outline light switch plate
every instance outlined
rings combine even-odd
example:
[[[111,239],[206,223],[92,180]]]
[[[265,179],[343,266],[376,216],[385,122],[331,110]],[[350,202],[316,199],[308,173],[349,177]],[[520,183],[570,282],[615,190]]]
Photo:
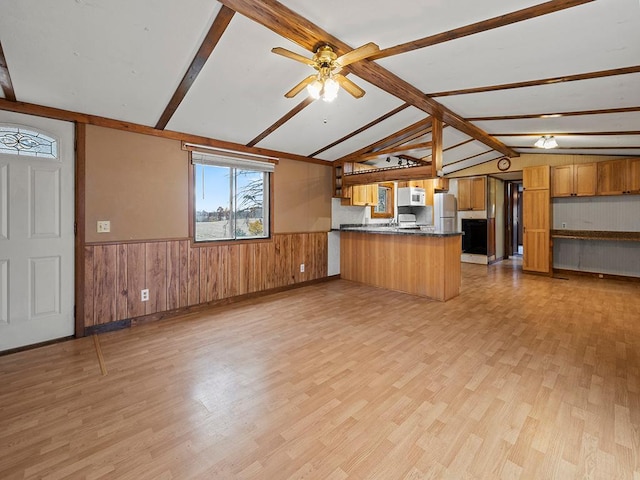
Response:
[[[97,233],[109,233],[110,231],[110,221],[106,220],[108,221],[97,221]]]

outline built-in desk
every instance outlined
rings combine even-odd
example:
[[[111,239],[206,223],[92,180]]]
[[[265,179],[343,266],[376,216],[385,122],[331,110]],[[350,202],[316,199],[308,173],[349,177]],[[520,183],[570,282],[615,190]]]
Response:
[[[573,230],[566,230],[552,230],[551,233],[552,238],[580,239],[587,240],[630,241],[640,242],[640,232],[603,231]]]
[[[347,228],[340,228],[340,270],[341,278],[392,290],[399,291],[445,301],[459,295],[461,280],[461,233],[440,233],[384,228]]]

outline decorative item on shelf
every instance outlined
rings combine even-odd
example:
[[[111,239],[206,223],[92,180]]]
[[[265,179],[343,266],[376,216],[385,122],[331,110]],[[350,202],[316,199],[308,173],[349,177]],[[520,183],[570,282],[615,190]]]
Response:
[[[535,142],[534,146],[540,148],[546,149],[550,149],[557,148],[558,144],[554,136],[550,135],[546,135],[541,137]]]
[[[504,157],[497,161],[497,168],[501,171],[505,171],[509,169],[511,165],[510,159],[506,157]]]

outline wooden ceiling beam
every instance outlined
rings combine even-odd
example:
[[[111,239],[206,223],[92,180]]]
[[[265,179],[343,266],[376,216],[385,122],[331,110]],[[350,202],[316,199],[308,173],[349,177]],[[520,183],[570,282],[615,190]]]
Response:
[[[405,103],[387,113],[377,118],[371,122],[360,128],[346,135],[326,146],[310,154],[309,153],[309,157],[314,157],[319,154],[357,135],[378,124],[396,114],[409,107],[411,105]]]
[[[578,116],[599,115],[623,113],[631,113],[640,112],[640,106],[628,107],[605,109],[580,111],[562,112],[538,114],[512,115],[475,117],[467,117],[467,121],[492,121],[532,119],[543,119],[564,117],[571,116]]]
[[[155,127],[157,129],[164,129],[176,111],[195,81],[226,29],[236,11],[222,5],[207,34],[190,65]]]
[[[372,61],[366,59],[349,65],[348,70],[364,80],[411,105],[439,119],[466,134],[475,138],[495,150],[510,157],[519,156],[516,152],[471,123],[465,120],[454,112],[427,96],[414,86]],[[324,41],[335,47],[337,56],[352,51],[351,47],[287,7],[275,0],[219,0],[226,6],[312,52],[318,41]]]
[[[552,13],[591,2],[595,0],[568,0],[562,1],[554,0],[527,8],[496,17],[426,37],[381,50],[376,54],[369,58],[374,60],[404,53],[486,31]]]
[[[0,44],[0,87],[2,88],[5,99],[15,102],[17,100],[9,71],[7,62],[3,50],[1,43]]]
[[[542,79],[504,84],[470,88],[439,92],[428,93],[428,97],[439,97],[480,93],[511,89],[548,85],[569,82],[594,79],[613,76],[640,73],[640,65],[593,72]]]

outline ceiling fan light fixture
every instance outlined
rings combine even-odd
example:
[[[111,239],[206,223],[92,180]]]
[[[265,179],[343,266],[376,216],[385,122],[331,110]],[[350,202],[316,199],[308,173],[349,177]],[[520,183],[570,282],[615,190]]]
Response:
[[[324,79],[324,86],[323,90],[322,97],[325,102],[330,102],[334,100],[337,96],[339,88],[339,84],[334,78],[329,77]]]
[[[318,78],[315,80],[307,86],[307,90],[309,95],[314,99],[319,99],[323,89],[323,82]]]
[[[554,136],[546,136],[546,135],[541,137],[535,142],[534,146],[538,148],[549,149],[557,148],[558,144]]]

